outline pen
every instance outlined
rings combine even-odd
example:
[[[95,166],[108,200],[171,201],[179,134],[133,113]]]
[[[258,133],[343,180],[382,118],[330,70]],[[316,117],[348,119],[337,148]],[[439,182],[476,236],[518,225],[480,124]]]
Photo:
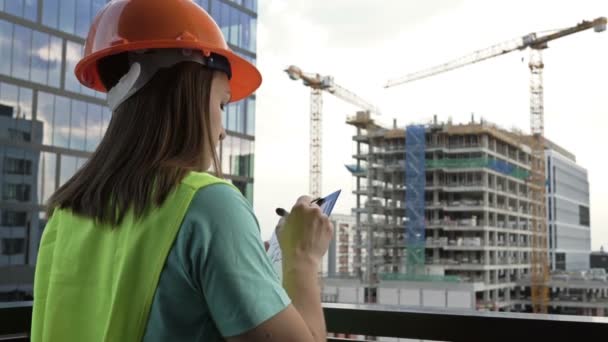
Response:
[[[287,215],[289,213],[283,208],[276,208],[275,212],[276,212],[278,216],[282,217]],[[311,202],[311,204],[315,203],[320,206],[321,205],[322,205],[325,199],[323,198],[317,198]]]

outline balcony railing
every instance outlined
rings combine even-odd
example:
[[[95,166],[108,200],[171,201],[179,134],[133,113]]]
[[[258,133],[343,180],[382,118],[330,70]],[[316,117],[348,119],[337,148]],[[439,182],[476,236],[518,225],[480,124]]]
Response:
[[[336,304],[325,303],[324,307],[327,329],[331,333],[365,336],[375,336],[443,341],[539,341],[562,340],[568,336],[578,337],[584,340],[605,336],[608,331],[608,318],[558,315],[488,312],[419,308],[398,308],[389,306],[371,305]],[[31,322],[32,302],[18,302],[14,303],[0,303],[0,341],[28,341]],[[329,337],[328,341],[349,341],[349,339]]]

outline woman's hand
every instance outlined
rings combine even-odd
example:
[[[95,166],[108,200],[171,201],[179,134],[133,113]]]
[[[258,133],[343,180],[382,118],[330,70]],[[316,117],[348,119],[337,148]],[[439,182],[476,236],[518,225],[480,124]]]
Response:
[[[320,263],[329,246],[333,233],[333,227],[327,216],[323,214],[319,206],[311,203],[312,198],[308,196],[302,196],[297,201],[287,216],[282,218],[277,228],[277,234],[283,257],[284,264],[299,261],[308,261],[313,262],[317,265]]]

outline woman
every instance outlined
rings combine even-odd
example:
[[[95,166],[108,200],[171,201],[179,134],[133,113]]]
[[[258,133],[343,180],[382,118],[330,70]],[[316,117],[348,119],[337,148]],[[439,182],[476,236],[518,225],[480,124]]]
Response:
[[[258,88],[261,78],[255,67],[229,50],[218,27],[205,11],[189,0],[114,0],[97,15],[89,32],[83,60],[76,66],[76,75],[83,85],[101,91],[108,91],[108,102],[114,113],[105,136],[87,163],[51,197],[48,204],[50,217],[41,241],[35,279],[32,341],[308,341],[323,341],[326,335],[316,274],[319,262],[327,250],[333,227],[309,197],[299,198],[278,233],[283,253],[283,287],[279,282],[265,253],[256,219],[249,204],[232,185],[203,171],[213,168],[220,175],[216,147],[225,134],[221,121],[222,110],[227,103],[247,97]]]

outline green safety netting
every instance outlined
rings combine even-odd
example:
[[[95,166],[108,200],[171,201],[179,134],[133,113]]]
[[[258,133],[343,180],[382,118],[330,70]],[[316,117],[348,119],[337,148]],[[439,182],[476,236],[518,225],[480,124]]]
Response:
[[[486,158],[469,158],[451,159],[432,160],[426,160],[426,166],[428,169],[435,168],[488,168],[507,175],[523,180],[527,179],[529,176],[529,171],[509,164],[503,161]]]
[[[380,273],[378,277],[382,280],[389,281],[391,280],[396,281],[412,281],[427,282],[431,281],[444,282],[461,282],[461,278],[457,276],[453,276],[449,275],[448,276],[434,275],[414,274],[400,273]]]

